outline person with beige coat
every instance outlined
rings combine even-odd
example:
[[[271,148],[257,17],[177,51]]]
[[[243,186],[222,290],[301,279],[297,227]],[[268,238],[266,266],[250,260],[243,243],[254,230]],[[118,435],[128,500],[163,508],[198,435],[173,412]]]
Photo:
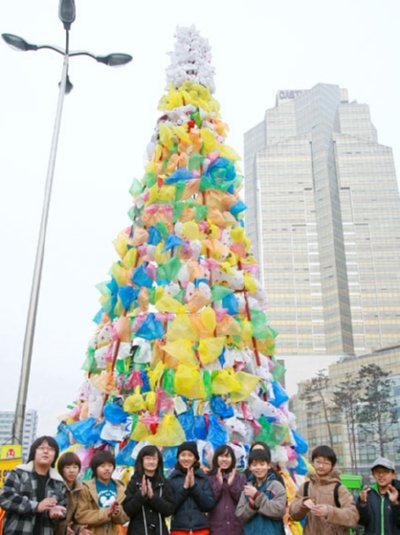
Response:
[[[111,476],[115,468],[115,460],[111,452],[105,451],[101,451],[96,453],[93,457],[90,466],[93,472],[93,478],[88,481],[84,481],[82,487],[78,501],[75,517],[76,522],[87,526],[92,531],[93,535],[117,535],[118,531],[118,526],[126,523],[129,519],[123,510],[121,504],[125,496],[125,486],[121,481],[112,479]]]
[[[351,528],[355,527],[359,519],[359,515],[352,496],[348,490],[341,483],[338,473],[334,469],[337,460],[334,452],[329,446],[319,446],[312,451],[312,460],[315,472],[298,490],[294,499],[289,507],[289,513],[292,519],[298,521],[305,519],[304,535],[348,535]]]

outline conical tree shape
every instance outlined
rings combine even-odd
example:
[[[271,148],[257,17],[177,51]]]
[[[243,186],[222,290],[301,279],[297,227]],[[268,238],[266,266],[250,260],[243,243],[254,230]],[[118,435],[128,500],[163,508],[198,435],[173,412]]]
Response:
[[[229,442],[244,465],[249,443],[261,439],[271,447],[274,460],[286,475],[289,490],[293,488],[288,471],[293,475],[306,473],[306,466],[302,456],[308,447],[294,429],[294,419],[287,409],[288,396],[279,383],[284,371],[273,357],[276,333],[268,324],[265,312],[265,297],[256,276],[258,269],[244,225],[245,206],[238,193],[243,181],[236,164],[238,154],[224,143],[228,126],[221,120],[218,103],[213,96],[213,74],[208,43],[192,28],[178,28],[176,46],[167,74],[169,86],[159,105],[162,114],[157,123],[148,151],[149,159],[143,179],[132,184],[133,205],[129,213],[132,224],[118,235],[114,243],[119,259],[111,266],[110,281],[97,285],[101,295],[101,309],[96,317],[97,327],[88,349],[84,368],[88,375],[75,406],[59,426],[58,439],[62,449],[72,448],[81,453],[86,466],[95,449],[107,447],[114,448],[118,464],[132,467],[137,450],[144,441],[162,447],[166,465],[171,466],[175,461],[176,446],[185,440],[197,440],[204,462],[218,445]]]

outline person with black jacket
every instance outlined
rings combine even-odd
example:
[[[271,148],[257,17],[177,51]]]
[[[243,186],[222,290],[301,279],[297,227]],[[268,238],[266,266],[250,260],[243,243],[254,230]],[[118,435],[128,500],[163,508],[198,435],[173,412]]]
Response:
[[[199,458],[196,442],[192,441],[187,441],[178,446],[177,457],[177,462],[173,471],[169,477],[169,481],[174,492],[175,504],[175,508],[171,522],[171,535],[181,535],[189,533],[195,535],[209,535],[209,525],[206,513],[212,510],[215,505],[215,501],[213,495],[210,483],[205,473],[200,469]]]
[[[126,491],[126,496],[122,504],[125,513],[129,516],[128,535],[168,535],[169,531],[166,525],[165,518],[171,515],[174,510],[175,504],[170,483],[165,478],[163,472],[163,460],[160,450],[155,446],[151,445],[147,445],[140,450],[136,459],[134,473],[128,484]]]

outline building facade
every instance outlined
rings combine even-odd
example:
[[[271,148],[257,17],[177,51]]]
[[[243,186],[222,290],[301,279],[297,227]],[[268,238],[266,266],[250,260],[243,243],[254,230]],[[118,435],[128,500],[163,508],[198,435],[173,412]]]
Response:
[[[385,372],[390,373],[391,387],[389,401],[393,402],[397,408],[397,422],[390,425],[388,429],[390,437],[395,438],[384,445],[384,455],[395,462],[398,469],[400,469],[400,345],[383,349],[358,357],[343,357],[337,362],[328,366],[328,387],[323,394],[328,410],[328,416],[331,429],[332,444],[338,456],[339,465],[342,470],[350,470],[353,464],[347,427],[344,420],[344,416],[330,411],[332,394],[339,385],[350,382],[353,377],[357,376],[362,366],[376,364]],[[297,428],[308,442],[310,451],[318,445],[329,444],[329,435],[321,399],[317,395],[311,404],[306,403],[304,395],[308,382],[303,380],[298,386],[298,392],[290,401],[290,408],[296,415]],[[356,425],[356,464],[360,473],[368,474],[372,463],[380,454],[379,445],[367,435]]]
[[[36,410],[27,410],[25,416],[23,433],[22,454],[24,460],[26,460],[28,456],[31,443],[35,440],[37,431],[38,417]],[[10,444],[12,441],[13,432],[14,412],[12,411],[0,411],[0,444]]]
[[[360,355],[397,344],[400,338],[400,200],[391,148],[379,144],[367,105],[349,101],[347,91],[335,85],[319,84],[309,90],[284,90],[278,92],[275,107],[266,111],[264,120],[245,134],[245,172],[246,230],[253,243],[253,250],[262,267],[261,277],[268,296],[270,321],[279,333],[278,356],[305,355]]]

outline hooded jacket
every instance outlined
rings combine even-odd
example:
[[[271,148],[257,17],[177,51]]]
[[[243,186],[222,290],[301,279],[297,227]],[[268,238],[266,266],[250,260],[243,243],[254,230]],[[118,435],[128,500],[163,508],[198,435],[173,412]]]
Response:
[[[244,473],[236,472],[235,477],[231,485],[228,485],[227,479],[229,474],[223,474],[223,480],[222,485],[219,481],[217,475],[208,475],[212,489],[215,502],[215,506],[208,516],[211,535],[243,535],[243,527],[240,521],[236,518],[235,513],[236,507],[239,500],[246,481],[246,477]]]
[[[126,491],[126,496],[122,505],[125,512],[129,517],[128,535],[168,535],[168,530],[164,519],[173,513],[175,506],[171,487],[168,481],[164,479],[150,478],[154,494],[152,498],[142,495],[141,490],[142,480],[142,476],[133,475],[129,482]]]
[[[107,508],[101,508],[98,503],[98,496],[96,488],[96,480],[93,479],[83,482],[82,489],[78,501],[75,517],[76,522],[83,525],[87,525],[94,535],[117,535],[117,524],[123,524],[127,522],[128,518],[123,510],[117,515],[109,518]],[[117,487],[117,501],[121,504],[125,495],[125,486],[120,480],[113,480]]]
[[[34,473],[34,463],[32,461],[26,464],[22,464],[18,466],[8,474],[0,495],[0,505],[6,512],[3,527],[3,535],[32,535],[35,523],[36,511],[38,505],[37,492],[37,482]],[[46,483],[45,492],[45,497],[54,497],[57,501],[57,505],[67,507],[66,486],[62,478],[55,469],[50,468],[49,477]],[[53,535],[55,527],[59,521],[50,519],[47,512],[43,512],[42,535]]]
[[[249,498],[242,492],[236,511],[236,515],[244,525],[244,535],[258,535],[262,534],[275,535],[284,535],[284,525],[282,520],[286,510],[286,502],[287,500],[285,487],[278,481],[274,473],[269,472],[265,481],[258,488],[258,494],[255,498],[255,509],[250,504]]]
[[[204,513],[211,511],[215,504],[210,484],[206,475],[198,466],[194,471],[195,478],[195,482],[194,486],[187,489],[183,488],[186,475],[180,468],[175,468],[168,479],[173,491],[175,505],[171,523],[171,530],[179,530],[186,531],[206,529],[210,526],[207,517]]]
[[[365,535],[400,535],[400,502],[392,503],[387,494],[380,494],[376,483],[371,488],[367,495],[367,502],[363,503],[358,499],[357,504],[357,508],[360,514],[360,519],[359,523],[365,528]],[[395,482],[391,483],[399,490]]]
[[[344,535],[349,533],[350,528],[355,527],[358,521],[359,517],[352,495],[342,483],[338,489],[338,495],[340,508],[335,505],[334,492],[335,487],[340,481],[339,475],[336,471],[332,471],[326,476],[320,477],[316,474],[311,474],[307,496],[304,496],[304,482],[298,490],[294,499],[290,505],[289,509],[289,513],[292,519],[298,521],[306,518],[304,529],[304,535]],[[318,517],[313,516],[304,504],[307,499],[311,499],[316,505],[322,504],[328,506],[328,513],[326,518]]]

